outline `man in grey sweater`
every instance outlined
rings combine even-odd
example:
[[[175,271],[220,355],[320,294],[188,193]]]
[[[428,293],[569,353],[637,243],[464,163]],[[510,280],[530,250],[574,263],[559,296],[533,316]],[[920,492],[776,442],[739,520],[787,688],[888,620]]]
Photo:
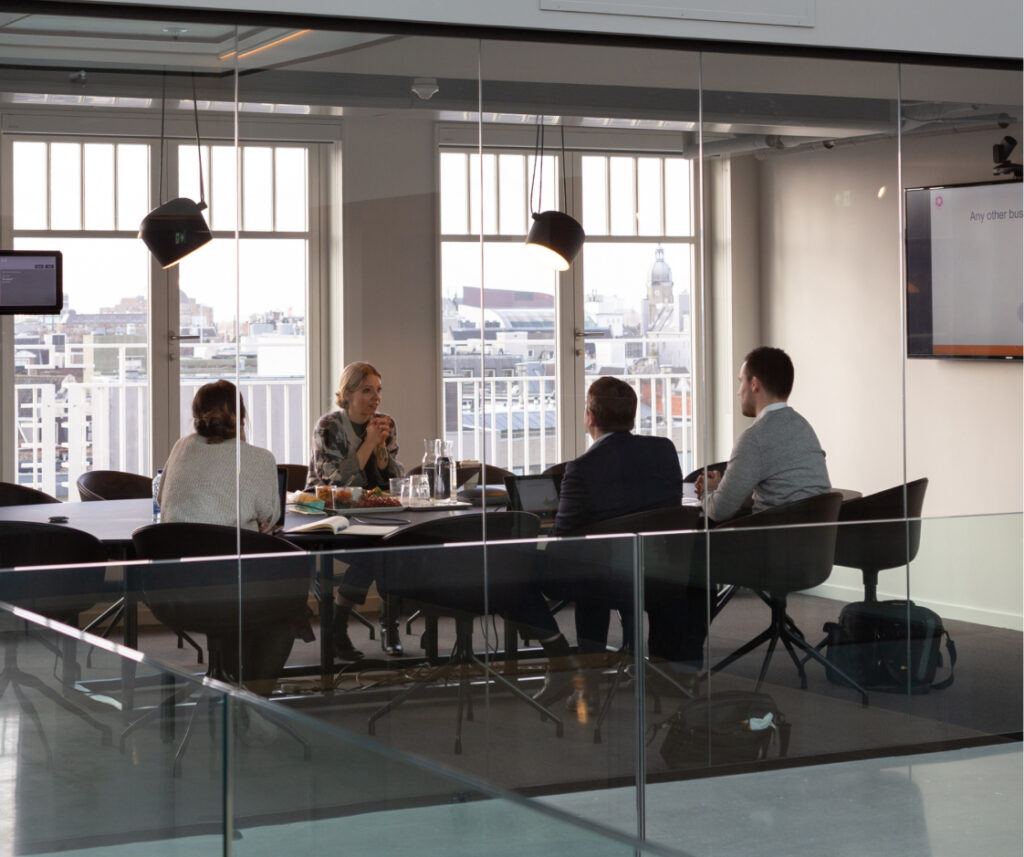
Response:
[[[828,492],[831,488],[823,450],[809,422],[786,404],[795,379],[793,365],[788,355],[779,348],[760,347],[748,353],[740,370],[738,394],[743,415],[754,418],[754,424],[744,431],[736,443],[724,473],[709,471],[699,477],[695,487],[703,501],[706,515],[713,521],[725,521],[743,511],[755,512]]]

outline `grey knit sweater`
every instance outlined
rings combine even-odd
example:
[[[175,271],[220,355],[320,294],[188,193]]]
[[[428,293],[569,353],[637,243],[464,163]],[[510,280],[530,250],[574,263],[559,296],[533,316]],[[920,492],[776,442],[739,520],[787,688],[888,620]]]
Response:
[[[789,406],[765,412],[740,436],[731,454],[726,471],[717,489],[705,497],[706,514],[713,520],[722,521],[735,516],[747,500],[752,497],[754,512],[824,493],[831,489],[824,453],[812,426],[798,413]]]
[[[236,440],[228,440],[212,445],[196,433],[177,440],[166,463],[159,491],[162,522],[205,523],[236,526]],[[275,458],[268,450],[242,442],[240,446],[240,466],[241,524],[243,529],[258,530],[260,523],[275,523],[280,515]]]

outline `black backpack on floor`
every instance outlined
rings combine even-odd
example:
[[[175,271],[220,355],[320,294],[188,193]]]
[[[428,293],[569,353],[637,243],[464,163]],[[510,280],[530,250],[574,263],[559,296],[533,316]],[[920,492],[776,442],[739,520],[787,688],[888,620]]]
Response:
[[[953,681],[953,669],[956,662],[956,647],[937,614],[910,601],[889,600],[851,603],[843,607],[837,623],[827,622],[823,629],[827,635],[827,659],[865,688],[883,692],[923,694],[950,686]],[[935,682],[936,671],[944,664],[940,645],[944,636],[946,640],[949,674],[943,681]],[[826,674],[829,681],[843,686],[847,683],[833,670],[829,669]]]

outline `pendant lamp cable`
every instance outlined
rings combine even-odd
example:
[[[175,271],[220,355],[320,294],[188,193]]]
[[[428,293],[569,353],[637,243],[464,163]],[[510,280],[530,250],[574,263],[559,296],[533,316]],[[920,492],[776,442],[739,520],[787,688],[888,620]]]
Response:
[[[195,73],[191,72],[194,120],[199,174],[199,186],[200,194],[199,209],[202,210],[206,208],[204,189],[204,183],[202,157],[202,153],[199,133],[198,108],[196,94]]]
[[[540,165],[543,157],[544,137],[543,116],[538,116],[537,124],[535,132],[534,160],[533,169],[531,174],[530,197],[530,210],[531,214],[539,211],[542,197],[543,187],[543,169]],[[537,177],[538,169],[540,167],[540,180],[538,198],[538,205],[534,208],[534,188]]]
[[[559,209],[564,212],[566,210],[567,198],[566,174],[567,170],[566,166],[565,145],[565,129],[564,124],[560,124],[561,140],[561,160],[560,165],[562,180],[562,197],[560,201]]]
[[[160,125],[159,175],[158,205],[163,204],[164,166],[165,124],[166,86],[166,70],[162,74],[161,110]]]

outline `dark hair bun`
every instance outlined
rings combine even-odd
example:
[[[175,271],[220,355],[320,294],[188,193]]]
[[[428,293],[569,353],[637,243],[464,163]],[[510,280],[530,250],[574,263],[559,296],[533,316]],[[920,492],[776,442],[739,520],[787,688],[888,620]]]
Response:
[[[236,434],[236,422],[234,416],[225,408],[219,408],[201,413],[194,420],[194,426],[197,433],[206,438],[211,443],[217,443],[234,438]]]

